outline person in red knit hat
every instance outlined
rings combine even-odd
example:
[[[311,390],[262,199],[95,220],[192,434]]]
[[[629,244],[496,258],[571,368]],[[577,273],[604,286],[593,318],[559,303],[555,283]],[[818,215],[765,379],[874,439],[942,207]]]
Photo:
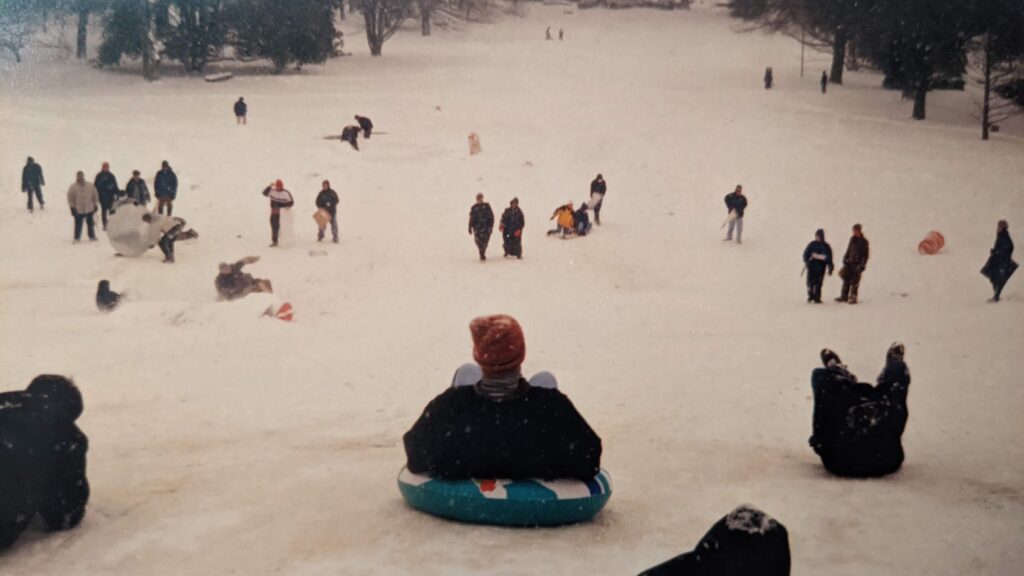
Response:
[[[531,478],[562,478],[591,479],[599,472],[602,447],[601,440],[576,410],[571,401],[554,386],[533,386],[520,375],[526,349],[522,328],[514,318],[506,315],[477,317],[470,324],[474,358],[479,368],[479,378],[470,384],[465,376],[473,372],[460,369],[452,386],[429,403],[420,417],[403,438],[409,472],[447,479],[490,478],[514,479]]]
[[[286,190],[281,179],[277,179],[274,183],[266,187],[263,191],[263,195],[268,197],[270,201],[271,213],[270,220],[272,236],[272,242],[271,247],[277,247],[280,230],[280,215],[282,209],[288,209],[294,205],[294,199],[290,191]]]

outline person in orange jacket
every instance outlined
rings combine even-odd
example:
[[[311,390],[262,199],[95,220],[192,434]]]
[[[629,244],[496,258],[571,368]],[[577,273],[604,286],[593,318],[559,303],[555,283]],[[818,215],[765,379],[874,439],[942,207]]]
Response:
[[[553,213],[549,220],[556,220],[556,228],[547,232],[548,235],[560,234],[567,235],[574,233],[574,211],[572,201],[569,201],[568,203],[557,208]]]

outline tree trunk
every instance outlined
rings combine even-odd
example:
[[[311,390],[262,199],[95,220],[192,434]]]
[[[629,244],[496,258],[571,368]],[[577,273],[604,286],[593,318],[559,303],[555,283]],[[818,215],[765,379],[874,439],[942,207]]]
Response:
[[[430,11],[424,9],[421,4],[421,32],[423,36],[430,36],[431,32]]]
[[[369,10],[365,9],[363,11],[367,41],[372,56],[376,57],[381,55],[383,40],[381,37],[381,32],[378,28],[378,25],[374,16]]]
[[[913,96],[914,96],[914,103],[912,117],[915,120],[924,120],[926,116],[925,112],[926,108],[926,97],[928,90],[928,82],[926,81],[920,81],[915,84]]]
[[[847,35],[845,29],[841,27],[835,31],[832,49],[832,63],[829,78],[829,83],[841,85],[843,82],[843,74],[845,63],[847,40]]]
[[[984,60],[984,86],[983,99],[982,122],[982,137],[983,141],[989,140],[990,122],[990,106],[991,84],[992,69],[991,48],[988,34],[985,35]]]
[[[87,5],[83,5],[79,10],[78,15],[77,38],[77,42],[76,59],[87,59],[87,29],[90,11]]]
[[[346,21],[346,13],[344,0],[339,0],[339,10],[340,20],[344,21],[345,19]]]

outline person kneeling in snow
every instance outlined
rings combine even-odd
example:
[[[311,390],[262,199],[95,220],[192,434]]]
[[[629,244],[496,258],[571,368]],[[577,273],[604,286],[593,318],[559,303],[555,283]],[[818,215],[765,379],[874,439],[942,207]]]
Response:
[[[892,473],[899,469],[904,459],[901,437],[908,417],[907,398],[910,381],[909,370],[904,361],[904,345],[898,342],[891,345],[886,355],[886,364],[878,378],[876,386],[858,382],[856,377],[842,364],[835,352],[825,349],[820,353],[824,367],[812,371],[812,386],[814,397],[813,434],[808,441],[828,471],[839,476],[856,477],[877,477]]]
[[[50,530],[65,530],[77,526],[84,516],[90,490],[86,474],[86,455],[89,440],[74,423],[84,410],[81,393],[69,379],[54,375],[40,375],[33,380],[26,390],[0,393],[0,551],[10,547],[39,513]]]
[[[588,206],[585,201],[573,214],[574,218],[575,232],[577,236],[586,236],[592,228],[588,213]]]
[[[573,234],[575,230],[574,221],[574,211],[572,201],[567,202],[569,203],[556,208],[549,220],[556,220],[556,228],[547,232],[548,235],[560,234],[565,235]]]
[[[522,331],[516,320],[505,314],[475,318],[470,325],[474,346],[474,358],[481,371],[480,377],[472,385],[459,385],[467,372],[460,370],[452,387],[433,399],[413,426],[403,437],[409,472],[445,479],[492,478],[511,479],[540,478],[544,479],[567,478],[591,480],[599,471],[602,448],[601,440],[577,411],[570,400],[553,385],[553,377],[547,376],[548,384],[533,386],[522,377],[520,369],[525,356],[525,344]]]
[[[273,292],[270,280],[262,279],[257,279],[247,273],[242,272],[242,268],[247,264],[252,264],[259,260],[259,256],[250,256],[242,259],[233,264],[219,263],[219,273],[215,280],[215,285],[218,295],[218,300],[236,300],[254,292]]]

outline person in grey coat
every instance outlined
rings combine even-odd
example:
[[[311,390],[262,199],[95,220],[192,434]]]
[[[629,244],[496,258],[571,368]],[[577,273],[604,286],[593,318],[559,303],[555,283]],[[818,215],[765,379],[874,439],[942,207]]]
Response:
[[[74,220],[74,243],[80,242],[83,222],[88,225],[88,236],[91,241],[96,241],[94,216],[100,204],[97,188],[93,184],[86,182],[83,171],[78,171],[76,175],[76,182],[69,187],[67,195],[70,210]]]

